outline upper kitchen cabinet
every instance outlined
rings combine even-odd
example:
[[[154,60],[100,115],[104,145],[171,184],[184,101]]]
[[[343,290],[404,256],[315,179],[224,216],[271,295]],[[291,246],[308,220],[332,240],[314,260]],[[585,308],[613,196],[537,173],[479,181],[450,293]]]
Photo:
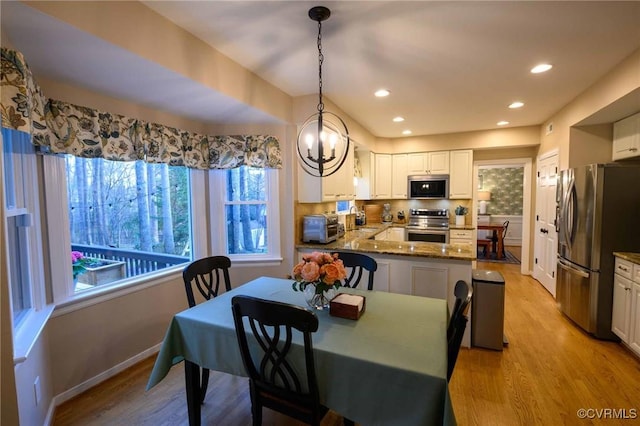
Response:
[[[640,113],[636,114],[614,123],[613,148],[612,157],[614,161],[624,159],[636,157],[640,156]]]
[[[390,199],[392,190],[392,179],[393,173],[392,168],[393,162],[391,154],[374,154],[374,167],[372,172],[374,184],[373,183],[372,199]]]
[[[407,171],[409,175],[424,174],[450,174],[450,155],[449,151],[437,151],[433,152],[413,153],[409,154],[407,159],[408,167]]]
[[[473,150],[457,150],[450,152],[450,168],[449,197],[451,199],[471,199],[473,196],[472,178],[473,160]]]
[[[298,202],[303,203],[311,203],[333,201],[351,200],[355,198],[354,175],[354,150],[352,145],[343,165],[334,174],[321,178],[312,176],[308,174],[298,165]]]
[[[407,179],[408,174],[407,169],[408,167],[407,154],[393,154],[392,161],[391,198],[396,199],[407,199],[408,182]]]

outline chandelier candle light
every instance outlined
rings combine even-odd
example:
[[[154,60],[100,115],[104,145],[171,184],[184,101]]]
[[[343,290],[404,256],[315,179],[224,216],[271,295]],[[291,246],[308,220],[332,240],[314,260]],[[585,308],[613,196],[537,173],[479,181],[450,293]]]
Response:
[[[303,124],[297,138],[297,150],[300,164],[305,172],[313,176],[322,177],[334,174],[344,163],[347,157],[350,141],[347,127],[342,119],[335,114],[325,111],[322,96],[322,66],[324,59],[322,48],[322,22],[330,17],[330,10],[322,6],[317,6],[310,9],[308,14],[311,19],[318,22],[318,33],[317,40],[319,64],[319,99],[317,107],[318,112],[309,117]],[[324,152],[330,152],[330,156],[326,157]]]

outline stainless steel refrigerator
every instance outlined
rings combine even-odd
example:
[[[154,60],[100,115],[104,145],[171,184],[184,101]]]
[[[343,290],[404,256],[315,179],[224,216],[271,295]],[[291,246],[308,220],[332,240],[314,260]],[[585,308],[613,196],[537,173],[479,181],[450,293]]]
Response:
[[[613,252],[620,251],[640,252],[640,165],[617,164],[594,164],[561,171],[557,189],[558,268],[557,273],[557,302],[561,311],[586,331],[601,339],[618,340],[611,330],[614,266]]]

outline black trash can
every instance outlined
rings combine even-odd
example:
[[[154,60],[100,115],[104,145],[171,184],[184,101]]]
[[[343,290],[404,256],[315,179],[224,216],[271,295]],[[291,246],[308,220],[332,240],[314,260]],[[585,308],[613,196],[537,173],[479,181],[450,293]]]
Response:
[[[503,277],[498,271],[480,270],[472,270],[472,278],[473,294],[471,312],[471,346],[486,348],[502,351],[503,345],[507,343],[506,337],[504,335],[504,298],[505,282]]]

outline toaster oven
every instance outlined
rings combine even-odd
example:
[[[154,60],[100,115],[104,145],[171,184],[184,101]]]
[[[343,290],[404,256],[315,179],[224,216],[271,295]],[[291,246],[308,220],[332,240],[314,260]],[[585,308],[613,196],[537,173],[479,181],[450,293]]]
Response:
[[[307,215],[303,217],[303,242],[312,242],[324,244],[332,242],[338,239],[340,235],[338,219],[338,215],[334,214],[317,214],[313,215]]]

